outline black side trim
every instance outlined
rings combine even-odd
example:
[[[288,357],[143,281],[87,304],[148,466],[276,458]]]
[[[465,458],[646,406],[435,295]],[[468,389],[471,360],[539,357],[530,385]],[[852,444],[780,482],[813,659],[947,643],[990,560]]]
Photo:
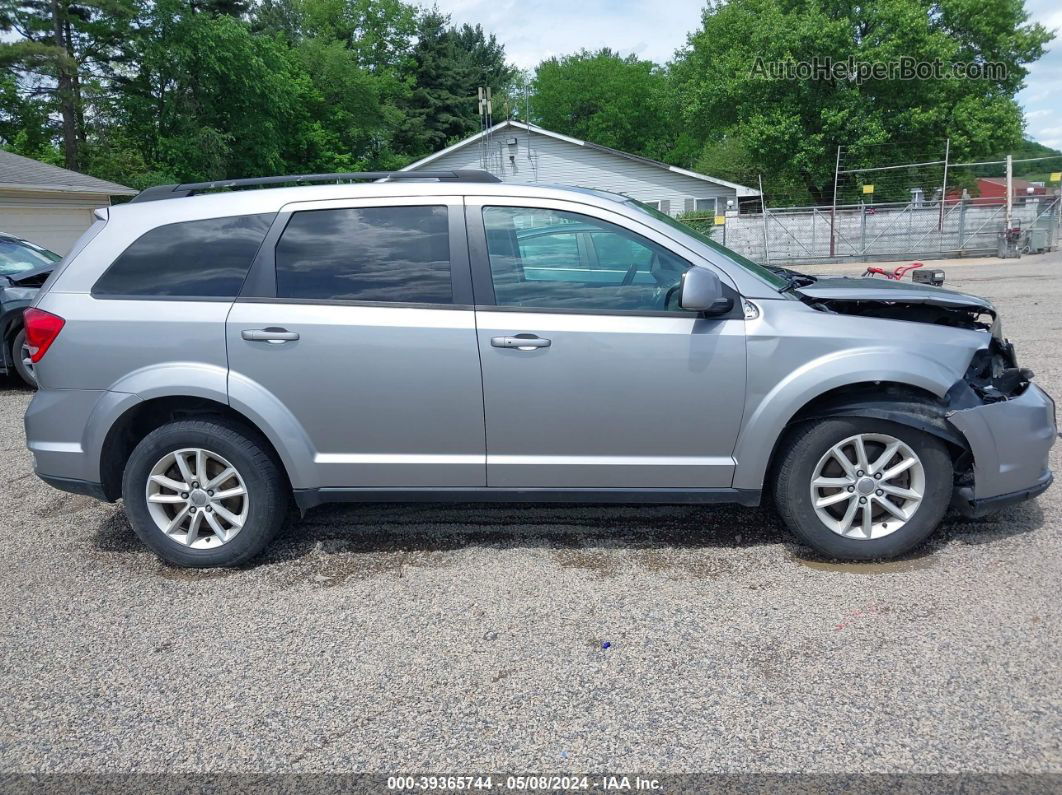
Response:
[[[1054,479],[1053,474],[1049,472],[1046,477],[1033,486],[1014,492],[987,498],[977,499],[972,498],[972,488],[968,486],[959,487],[955,490],[951,504],[964,516],[968,518],[977,518],[997,511],[1010,505],[1031,499],[1045,492],[1052,484]]]
[[[471,502],[486,503],[593,503],[660,504],[710,504],[729,503],[752,507],[759,506],[761,498],[761,490],[725,488],[666,488],[662,489],[640,488],[530,488],[516,489],[484,487],[480,488],[357,488],[353,489],[329,488],[295,490],[294,496],[300,511],[304,512],[321,504],[336,502],[428,502],[451,503]]]
[[[74,494],[89,496],[102,501],[109,502],[115,501],[107,498],[102,484],[98,482],[45,475],[37,472],[38,477],[46,483],[54,488]]]
[[[817,407],[812,411],[798,416],[795,420],[821,419],[842,416],[852,416],[879,419],[906,425],[938,437],[962,449],[967,449],[968,445],[964,437],[944,421],[943,408],[939,419],[928,413],[926,404],[900,400],[853,400],[842,395],[834,402],[827,403]]]

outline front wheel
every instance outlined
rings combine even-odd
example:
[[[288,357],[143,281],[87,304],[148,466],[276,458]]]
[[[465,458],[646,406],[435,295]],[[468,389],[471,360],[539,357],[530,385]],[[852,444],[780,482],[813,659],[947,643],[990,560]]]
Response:
[[[777,470],[776,503],[783,520],[797,537],[824,555],[843,560],[863,560],[894,557],[923,542],[938,526],[951,500],[954,476],[953,461],[943,442],[930,434],[899,424],[869,418],[834,418],[803,424],[786,439]]]
[[[237,424],[219,418],[172,422],[151,432],[136,446],[124,470],[123,497],[127,514],[138,537],[163,560],[176,566],[200,568],[240,565],[261,552],[281,528],[288,515],[290,491],[278,466],[266,450],[264,441]]]

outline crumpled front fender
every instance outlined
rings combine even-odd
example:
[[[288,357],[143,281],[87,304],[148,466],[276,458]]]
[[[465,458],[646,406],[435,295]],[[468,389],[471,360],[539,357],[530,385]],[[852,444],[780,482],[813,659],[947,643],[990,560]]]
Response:
[[[964,488],[963,498],[975,501],[1032,491],[1052,480],[1048,459],[1049,452],[1058,436],[1054,400],[1033,383],[1021,395],[1005,400],[952,411],[946,415],[947,421],[963,435],[967,442],[973,458],[974,486]]]

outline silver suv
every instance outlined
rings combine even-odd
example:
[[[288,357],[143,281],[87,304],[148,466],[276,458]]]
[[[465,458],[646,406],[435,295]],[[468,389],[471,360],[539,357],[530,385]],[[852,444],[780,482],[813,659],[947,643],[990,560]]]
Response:
[[[269,178],[151,188],[126,205],[97,211],[98,220],[57,268],[24,318],[40,388],[25,417],[36,473],[56,488],[123,503],[136,533],[160,558],[180,566],[239,565],[264,549],[292,512],[330,501],[436,501],[736,503],[756,506],[769,492],[788,527],[803,541],[834,559],[870,559],[897,555],[919,544],[936,528],[950,503],[975,516],[1042,493],[1052,481],[1047,455],[1057,435],[1053,402],[1017,363],[989,301],[936,287],[858,279],[822,279],[753,263],[667,216],[625,197],[582,189],[502,184],[487,173],[462,171]],[[333,184],[274,187],[295,181]]]

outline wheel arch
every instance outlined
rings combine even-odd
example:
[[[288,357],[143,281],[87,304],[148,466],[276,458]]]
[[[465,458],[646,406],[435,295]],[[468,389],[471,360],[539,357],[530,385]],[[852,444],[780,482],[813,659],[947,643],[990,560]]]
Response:
[[[966,448],[966,440],[945,422],[945,396],[960,376],[937,362],[913,356],[921,366],[897,369],[894,362],[875,356],[862,367],[853,367],[864,362],[845,362],[844,358],[802,368],[779,384],[749,412],[735,449],[736,471],[733,485],[737,488],[763,489],[782,441],[796,424],[827,416],[859,416],[880,418],[914,427],[944,439],[956,457]]]
[[[192,418],[220,417],[236,423],[257,438],[285,476],[290,488],[300,473],[300,463],[292,460],[290,452],[277,443],[274,430],[265,428],[251,417],[230,405],[211,397],[182,394],[174,394],[154,397],[123,406],[123,410],[109,426],[100,446],[99,465],[100,481],[107,499],[114,501],[121,496],[122,477],[126,463],[135,446],[150,432],[170,422]]]

